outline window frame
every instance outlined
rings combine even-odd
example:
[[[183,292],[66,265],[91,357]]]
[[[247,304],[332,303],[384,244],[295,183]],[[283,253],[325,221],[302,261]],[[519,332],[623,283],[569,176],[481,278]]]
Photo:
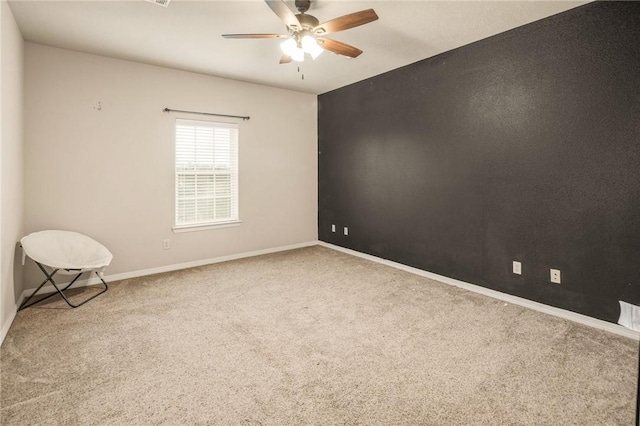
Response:
[[[224,228],[238,226],[243,222],[240,220],[239,157],[239,125],[236,123],[188,118],[182,117],[177,117],[173,124],[173,167],[174,171],[173,204],[173,222],[172,231],[176,233],[198,231],[203,230]],[[181,122],[191,125],[214,128],[228,128],[235,129],[236,133],[235,144],[235,151],[232,157],[235,167],[235,183],[234,180],[234,168],[232,167],[229,174],[231,179],[231,211],[236,213],[235,216],[225,220],[212,220],[200,222],[186,223],[178,223],[178,178],[179,174],[177,160],[178,139],[177,130]],[[201,175],[214,175],[217,173],[212,173],[202,172]],[[199,174],[196,170],[193,174],[197,175]],[[233,192],[235,188],[235,195]]]

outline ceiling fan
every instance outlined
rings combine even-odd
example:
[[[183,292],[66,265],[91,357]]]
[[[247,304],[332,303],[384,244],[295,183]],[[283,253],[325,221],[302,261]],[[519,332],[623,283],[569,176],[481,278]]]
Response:
[[[289,8],[283,0],[264,0],[267,4],[278,17],[284,22],[288,29],[288,34],[222,34],[225,39],[262,39],[279,38],[286,39],[280,45],[283,55],[280,60],[280,64],[288,63],[294,60],[299,62],[304,61],[305,54],[309,54],[314,60],[325,50],[354,59],[361,54],[362,50],[344,43],[331,39],[323,37],[324,35],[338,32],[366,24],[378,19],[377,15],[373,9],[364,10],[339,17],[320,24],[318,19],[306,13],[311,5],[311,0],[295,0],[296,14]]]

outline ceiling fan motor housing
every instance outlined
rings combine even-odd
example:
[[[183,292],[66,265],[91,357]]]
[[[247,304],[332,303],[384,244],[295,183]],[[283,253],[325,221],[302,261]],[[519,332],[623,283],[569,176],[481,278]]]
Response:
[[[297,18],[303,28],[304,29],[311,30],[318,25],[319,25],[319,20],[313,16],[307,14],[301,13],[296,15]]]

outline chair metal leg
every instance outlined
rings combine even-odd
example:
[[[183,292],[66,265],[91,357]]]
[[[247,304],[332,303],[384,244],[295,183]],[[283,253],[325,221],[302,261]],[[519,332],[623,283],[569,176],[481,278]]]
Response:
[[[30,296],[23,301],[18,310],[21,310],[33,305],[55,294],[56,293],[52,293],[44,298],[43,298],[32,303],[27,305],[27,302],[34,297],[36,293],[48,282],[52,279],[53,275],[58,272],[59,269],[54,269],[51,274],[47,273],[45,269],[40,264],[36,262],[47,278],[34,290]]]
[[[96,274],[102,282],[104,286],[104,289],[98,293],[90,297],[78,304],[72,304],[65,295],[63,291],[67,289],[81,274],[78,275],[68,286],[61,290],[55,284],[52,279],[51,282],[59,293],[70,307],[75,308],[83,305],[89,301],[102,294],[108,290],[108,286],[101,276],[96,272]]]
[[[82,274],[82,272],[75,276],[75,278],[67,285],[64,288],[60,289],[53,279],[53,276],[61,269],[54,269],[50,275],[40,263],[35,262],[44,274],[45,274],[46,278],[36,289],[20,306],[18,310],[21,310],[41,302],[57,294],[53,292],[29,304],[26,303],[48,282],[51,282],[58,294],[60,294],[65,301],[70,307],[75,308],[80,306],[102,294],[108,290],[108,285],[100,275],[95,271],[98,277],[104,285],[104,289],[98,293],[90,297],[78,304],[72,304],[63,292],[74,284]]]

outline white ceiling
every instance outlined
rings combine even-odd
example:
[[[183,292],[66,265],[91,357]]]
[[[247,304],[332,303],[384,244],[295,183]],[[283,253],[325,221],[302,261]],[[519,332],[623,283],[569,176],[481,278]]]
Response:
[[[116,1],[46,1],[14,0],[9,3],[25,40],[73,50],[202,73],[315,94],[320,94],[464,45],[583,4],[588,1],[447,1],[361,0],[354,1],[328,0],[313,1],[309,13],[323,22],[341,15],[373,7],[379,16],[379,21],[327,36],[363,49],[364,53],[354,60],[326,52],[314,61],[308,59],[298,68],[298,62],[279,66],[279,39],[236,40],[222,39],[222,33],[286,33],[285,26],[263,0],[205,1],[172,0],[167,9],[142,0]],[[287,1],[293,10],[293,1]]]

